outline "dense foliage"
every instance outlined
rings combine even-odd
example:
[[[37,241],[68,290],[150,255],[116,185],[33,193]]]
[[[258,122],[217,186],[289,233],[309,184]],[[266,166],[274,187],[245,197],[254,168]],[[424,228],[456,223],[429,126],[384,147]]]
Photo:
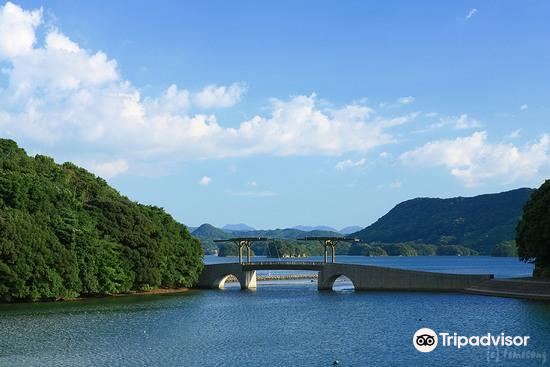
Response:
[[[516,240],[520,259],[527,261],[533,261],[535,264],[535,270],[534,275],[538,277],[550,278],[550,180],[546,180],[546,182],[537,190],[532,195],[529,201],[525,204],[522,218],[518,224],[517,229]]]
[[[533,190],[524,188],[496,194],[482,195],[468,198],[460,197],[448,199],[418,198],[402,202],[372,225],[354,234],[366,242],[400,243],[409,241],[442,245],[459,245],[468,247],[482,254],[490,254],[493,247],[504,241],[513,240],[515,233],[515,228],[520,217],[522,208],[529,198]],[[442,251],[448,251],[454,252],[453,248],[446,248]]]
[[[57,164],[49,157],[38,155],[34,158],[30,157],[12,141],[0,138],[0,300],[18,300],[57,299],[82,295],[107,294],[162,287],[193,286],[202,268],[202,251],[199,241],[191,237],[186,228],[158,207],[140,205],[119,194],[102,179],[71,163]]]
[[[516,242],[512,240],[513,241],[505,241],[495,246],[491,253],[491,256],[498,257],[518,257],[518,254]]]

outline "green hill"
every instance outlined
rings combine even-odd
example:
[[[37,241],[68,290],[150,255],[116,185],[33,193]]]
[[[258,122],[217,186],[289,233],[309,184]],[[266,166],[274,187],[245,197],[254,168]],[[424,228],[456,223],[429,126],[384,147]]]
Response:
[[[191,233],[195,238],[199,239],[202,245],[205,254],[217,254],[219,249],[219,245],[212,240],[219,239],[229,239],[233,235],[223,230],[206,223],[198,227]]]
[[[56,299],[83,295],[108,294],[163,287],[188,287],[195,283],[202,268],[202,251],[199,241],[191,237],[187,229],[158,207],[141,205],[122,196],[102,179],[71,163],[57,164],[51,158],[40,155],[31,158],[11,140],[0,140],[0,300],[17,300]]]
[[[352,234],[366,242],[399,243],[412,241],[440,245],[462,245],[473,249],[482,254],[490,254],[493,248],[498,244],[515,238],[515,229],[521,215],[523,207],[534,189],[522,188],[495,194],[489,194],[472,197],[459,197],[447,199],[425,198],[418,198],[406,201],[399,204],[373,224],[362,230]]]
[[[200,226],[193,231],[192,235],[198,238],[209,239],[226,239],[231,237],[231,234],[223,230],[213,226],[207,223]]]

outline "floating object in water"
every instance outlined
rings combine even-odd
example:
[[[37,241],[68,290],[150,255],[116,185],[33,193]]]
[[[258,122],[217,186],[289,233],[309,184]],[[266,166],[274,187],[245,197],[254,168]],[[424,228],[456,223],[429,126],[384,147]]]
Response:
[[[335,360],[333,364],[333,366],[339,366],[339,361],[337,360]]]

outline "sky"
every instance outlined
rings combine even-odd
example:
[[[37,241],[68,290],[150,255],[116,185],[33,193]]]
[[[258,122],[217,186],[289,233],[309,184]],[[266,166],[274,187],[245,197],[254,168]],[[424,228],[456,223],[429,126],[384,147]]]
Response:
[[[162,207],[186,225],[244,223],[257,228],[283,228],[297,225],[368,226],[401,201],[417,197],[471,196],[541,185],[550,173],[550,2],[538,1],[260,1],[170,1],[157,3],[138,1],[26,1],[2,3],[0,10],[0,137],[13,139],[31,155],[46,154],[59,162],[72,161],[95,173],[132,200]]]

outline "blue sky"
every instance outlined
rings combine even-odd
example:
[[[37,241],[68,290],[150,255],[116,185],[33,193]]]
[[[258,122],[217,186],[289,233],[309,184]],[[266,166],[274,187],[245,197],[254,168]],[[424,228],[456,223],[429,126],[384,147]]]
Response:
[[[31,154],[47,154],[61,161],[73,161],[104,177],[121,192],[134,200],[163,207],[177,219],[192,226],[207,222],[217,225],[243,222],[258,228],[324,224],[333,226],[368,225],[403,200],[421,196],[444,197],[467,196],[528,186],[537,188],[550,173],[550,3],[539,1],[386,1],[169,2],[155,5],[147,1],[117,2],[23,1],[3,4],[0,13],[0,136],[14,139]]]

